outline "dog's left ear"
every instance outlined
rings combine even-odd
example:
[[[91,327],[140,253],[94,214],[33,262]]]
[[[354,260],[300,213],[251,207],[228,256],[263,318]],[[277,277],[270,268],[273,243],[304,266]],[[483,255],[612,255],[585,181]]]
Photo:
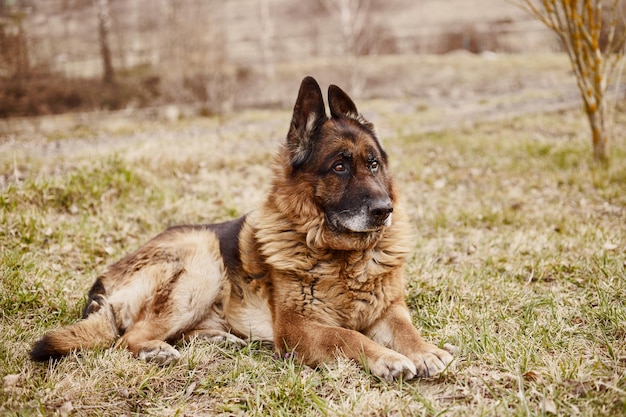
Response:
[[[358,111],[353,101],[342,89],[335,85],[330,85],[328,91],[328,99],[330,111],[333,118],[337,118],[342,117],[354,120],[356,121],[368,129],[376,136],[376,132],[373,124],[363,117]]]
[[[330,111],[332,117],[345,117],[355,119],[359,117],[359,114],[355,104],[352,100],[342,89],[335,85],[330,85],[328,89],[328,99]]]

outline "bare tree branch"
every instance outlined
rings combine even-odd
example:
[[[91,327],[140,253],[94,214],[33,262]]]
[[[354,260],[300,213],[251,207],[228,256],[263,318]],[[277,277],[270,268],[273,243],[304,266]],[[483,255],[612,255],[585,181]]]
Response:
[[[594,157],[598,161],[607,162],[609,157],[609,134],[606,127],[607,102],[606,94],[611,76],[617,71],[621,72],[624,55],[624,39],[615,38],[617,26],[620,0],[612,0],[609,12],[607,43],[603,51],[601,45],[603,21],[603,0],[513,0],[512,2],[526,11],[541,22],[558,36],[571,62],[591,129]]]

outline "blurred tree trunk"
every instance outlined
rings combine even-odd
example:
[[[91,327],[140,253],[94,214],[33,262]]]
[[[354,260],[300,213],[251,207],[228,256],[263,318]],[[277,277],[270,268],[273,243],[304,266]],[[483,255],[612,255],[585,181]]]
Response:
[[[268,0],[259,0],[259,12],[261,28],[261,32],[259,36],[259,41],[263,59],[263,63],[266,77],[270,78],[274,78],[275,74],[274,59],[272,45],[272,41],[274,34],[274,24]]]
[[[98,16],[98,23],[100,50],[103,67],[103,83],[110,84],[114,83],[114,70],[112,62],[112,57],[109,38],[109,30],[111,25],[110,18],[109,0],[94,0]]]
[[[366,82],[366,78],[360,69],[359,57],[363,54],[365,48],[363,44],[364,35],[368,28],[368,24],[372,13],[372,0],[318,0],[324,9],[328,12],[330,16],[337,20],[337,26],[340,30],[341,36],[340,46],[342,55],[345,60],[345,66],[348,70],[348,88],[354,96],[358,96],[362,94]]]
[[[17,45],[16,52],[16,73],[18,77],[26,77],[30,70],[30,64],[28,46],[28,42],[26,32],[24,28],[24,16],[20,16],[18,19],[18,32],[16,38]]]
[[[607,126],[607,116],[608,106],[606,94],[610,78],[617,69],[624,55],[624,36],[616,36],[616,30],[620,16],[620,0],[609,0],[608,14],[603,15],[603,0],[516,0],[518,4],[554,32],[560,39],[569,57],[578,85],[591,129],[594,161],[604,163],[608,163],[610,152],[610,138]],[[604,23],[608,23],[608,28],[603,28]]]
[[[5,22],[0,23],[0,69],[9,74],[11,78],[20,79],[27,78],[30,71],[30,65],[28,41],[28,37],[24,25],[24,21],[27,15],[25,12],[16,7],[5,15],[4,10],[0,10],[0,18],[6,18]]]
[[[605,126],[606,111],[603,109],[592,110],[586,103],[585,107],[591,129],[592,134],[593,154],[594,160],[601,162],[606,162],[609,160],[610,152],[610,144],[609,135]]]
[[[359,45],[364,32],[367,28],[367,24],[371,13],[371,6],[372,0],[319,0],[323,7],[328,11],[330,15],[338,18],[339,27],[341,31],[342,39],[341,45],[345,54],[360,55],[363,45]]]

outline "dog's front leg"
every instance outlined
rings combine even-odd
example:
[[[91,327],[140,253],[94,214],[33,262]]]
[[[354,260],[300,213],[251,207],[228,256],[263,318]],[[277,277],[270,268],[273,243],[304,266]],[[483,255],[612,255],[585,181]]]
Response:
[[[446,368],[452,362],[453,357],[448,351],[440,349],[436,346],[425,341],[421,336],[419,332],[412,324],[409,311],[404,302],[392,304],[384,313],[365,333],[375,341],[408,357],[415,364],[418,376],[423,376],[427,377],[436,375]]]
[[[300,316],[291,314],[275,326],[275,345],[278,352],[282,355],[294,352],[298,358],[308,365],[314,367],[321,363],[332,361],[339,355],[347,357],[365,365],[373,375],[389,380],[402,377],[406,379],[412,379],[416,374],[416,368],[413,361],[401,354],[378,344],[359,332],[339,327],[320,324]]]

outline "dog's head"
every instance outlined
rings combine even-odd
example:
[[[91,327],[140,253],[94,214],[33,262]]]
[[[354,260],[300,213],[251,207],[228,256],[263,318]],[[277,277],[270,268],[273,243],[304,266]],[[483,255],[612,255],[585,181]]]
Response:
[[[321,90],[317,82],[312,77],[306,77],[302,82],[294,109],[285,149],[289,162],[288,174],[293,181],[314,203],[320,213],[324,215],[326,227],[334,234],[347,239],[370,241],[391,225],[394,199],[392,180],[387,170],[387,156],[376,135],[373,125],[362,116],[349,96],[337,86],[331,85],[328,90],[328,101],[331,118],[327,116]]]

